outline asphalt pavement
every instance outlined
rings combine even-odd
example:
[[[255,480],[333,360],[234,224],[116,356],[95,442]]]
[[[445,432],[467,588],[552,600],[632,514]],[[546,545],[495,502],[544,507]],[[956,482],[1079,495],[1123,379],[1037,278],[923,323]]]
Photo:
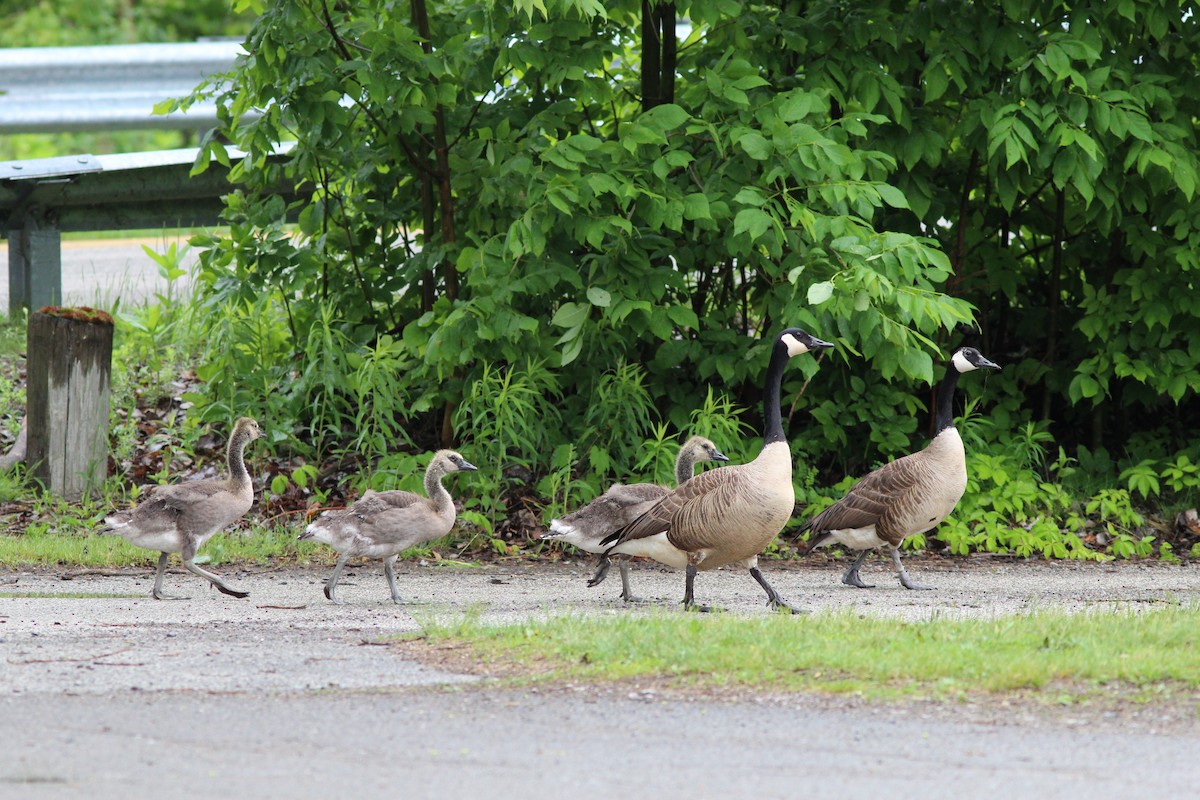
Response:
[[[347,605],[333,606],[320,593],[328,569],[218,569],[232,585],[251,592],[246,600],[215,593],[202,580],[175,568],[165,578],[168,592],[192,595],[190,600],[154,601],[148,597],[153,567],[103,574],[71,569],[0,573],[0,718],[7,733],[0,755],[0,798],[257,797],[523,797],[780,798],[884,795],[899,798],[1054,797],[1125,798],[1190,796],[1200,776],[1193,753],[1200,740],[1195,708],[1078,712],[982,702],[874,704],[849,696],[665,692],[653,682],[597,686],[499,684],[485,664],[473,664],[469,675],[412,662],[391,638],[472,613],[485,622],[507,623],[550,615],[677,613],[683,576],[647,566],[635,568],[634,585],[648,602],[629,608],[616,598],[619,580],[588,589],[589,562],[470,567],[400,564],[401,605],[391,604],[378,563],[351,564],[340,588]],[[886,559],[870,559],[863,577],[879,588],[859,591],[839,584],[839,564],[765,565],[772,581],[788,599],[817,613],[847,612],[907,620],[950,615],[981,617],[1049,607],[1086,613],[1121,607],[1144,613],[1200,598],[1200,569],[1187,566],[1045,564],[993,559],[956,560],[912,559],[909,569],[937,590],[911,593],[897,585]],[[748,617],[767,613],[758,584],[738,569],[701,574],[697,597]]]

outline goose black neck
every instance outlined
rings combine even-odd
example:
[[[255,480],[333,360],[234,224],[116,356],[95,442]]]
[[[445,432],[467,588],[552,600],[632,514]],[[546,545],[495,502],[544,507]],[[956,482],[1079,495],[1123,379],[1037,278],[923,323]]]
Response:
[[[764,406],[763,410],[764,420],[764,446],[777,442],[786,442],[786,436],[782,425],[781,410],[781,389],[784,370],[789,357],[786,346],[777,341],[773,349],[764,382]]]
[[[953,407],[953,399],[960,373],[952,362],[948,367],[945,375],[939,384],[938,391],[936,413],[934,423],[934,437],[947,428],[954,426]]]

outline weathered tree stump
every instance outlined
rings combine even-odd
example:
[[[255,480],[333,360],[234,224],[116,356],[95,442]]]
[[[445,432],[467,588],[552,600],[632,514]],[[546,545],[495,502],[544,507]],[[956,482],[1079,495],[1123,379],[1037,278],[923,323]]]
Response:
[[[72,501],[92,493],[103,484],[107,472],[109,407],[113,337],[113,320],[107,313],[86,307],[72,308],[45,307],[30,315],[27,331],[27,416],[28,426],[27,461],[33,474],[50,491]]]

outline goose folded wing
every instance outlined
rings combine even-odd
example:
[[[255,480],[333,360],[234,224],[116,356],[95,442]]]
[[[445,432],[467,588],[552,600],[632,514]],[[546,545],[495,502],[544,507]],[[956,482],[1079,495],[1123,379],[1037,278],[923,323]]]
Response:
[[[819,532],[862,528],[876,524],[885,513],[896,501],[914,488],[918,479],[911,470],[905,469],[901,463],[905,459],[898,459],[883,466],[859,480],[844,497],[809,521],[803,529]]]
[[[671,491],[628,525],[601,541],[603,546],[613,546],[622,542],[653,536],[674,529],[681,524],[690,530],[707,515],[720,514],[736,493],[736,475],[731,468],[702,473]]]
[[[664,487],[653,484],[644,483],[634,484],[617,484],[612,485],[598,500],[606,500],[612,503],[622,506],[659,501],[671,491]]]
[[[216,495],[228,491],[224,483],[205,480],[157,487],[147,503],[166,509],[177,510],[182,510],[207,501]]]

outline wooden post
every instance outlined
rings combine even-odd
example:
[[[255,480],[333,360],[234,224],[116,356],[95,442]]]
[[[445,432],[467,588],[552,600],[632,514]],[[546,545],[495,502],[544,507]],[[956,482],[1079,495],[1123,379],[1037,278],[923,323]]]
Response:
[[[73,502],[98,489],[107,476],[109,408],[114,321],[107,313],[86,307],[62,308],[48,306],[30,315],[27,331],[27,409],[28,431],[27,464],[47,489]]]

